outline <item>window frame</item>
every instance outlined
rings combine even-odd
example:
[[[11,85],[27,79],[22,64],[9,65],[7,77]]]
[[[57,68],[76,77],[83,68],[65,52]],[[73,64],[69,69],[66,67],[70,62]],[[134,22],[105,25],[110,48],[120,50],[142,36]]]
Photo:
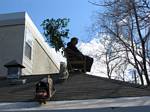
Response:
[[[32,49],[31,45],[27,42],[25,42],[25,55],[30,61],[32,58]]]

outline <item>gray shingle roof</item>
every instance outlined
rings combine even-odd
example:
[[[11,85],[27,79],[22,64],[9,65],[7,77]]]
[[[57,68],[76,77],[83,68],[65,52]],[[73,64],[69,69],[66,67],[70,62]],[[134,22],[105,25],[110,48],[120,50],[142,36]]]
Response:
[[[55,100],[59,101],[66,100],[77,100],[92,99],[111,98],[121,97],[140,96],[150,96],[150,89],[145,87],[141,87],[141,86],[128,83],[120,81],[113,80],[105,78],[89,75],[85,74],[77,73],[75,74],[70,74],[69,78],[63,82],[59,83],[58,82],[56,78],[56,73],[55,76],[55,86],[56,92],[54,96],[51,100],[55,101]],[[0,102],[6,102],[10,101],[14,102],[19,101],[32,101],[34,100],[35,92],[35,84],[44,77],[47,77],[47,75],[41,75],[37,76],[28,76],[22,77],[27,79],[27,83],[23,85],[10,85],[8,84],[8,80],[4,79],[1,79],[0,82]]]
[[[68,80],[61,84],[57,84],[55,87],[57,91],[53,99],[54,100],[77,100],[92,99],[109,98],[119,97],[142,96],[149,96],[150,94],[150,90],[145,87],[143,87],[139,85],[132,84],[125,82],[109,79],[95,76],[84,74],[80,74],[80,73],[78,74],[71,74],[71,75]]]

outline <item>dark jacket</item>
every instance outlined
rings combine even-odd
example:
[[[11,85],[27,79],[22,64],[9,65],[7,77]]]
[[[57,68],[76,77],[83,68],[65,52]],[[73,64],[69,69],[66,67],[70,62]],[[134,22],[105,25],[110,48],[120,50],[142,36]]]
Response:
[[[90,56],[85,56],[78,50],[76,46],[73,45],[69,42],[67,45],[67,49],[69,49],[68,52],[69,50],[73,51],[73,53],[71,52],[67,55],[69,55],[69,57],[75,58],[77,60],[85,60],[86,62],[86,71],[90,72],[92,64],[93,64],[93,58],[89,57]],[[71,54],[70,55],[70,53],[71,53]]]
[[[72,54],[70,54],[72,58],[73,57],[79,59],[83,59],[84,57],[84,55],[79,51],[77,47],[73,45],[69,42],[67,45],[67,49],[70,49],[72,52]]]
[[[77,54],[84,56],[83,55],[80,51],[79,51],[77,47],[73,45],[69,42],[68,44],[67,42],[67,48],[68,48]]]

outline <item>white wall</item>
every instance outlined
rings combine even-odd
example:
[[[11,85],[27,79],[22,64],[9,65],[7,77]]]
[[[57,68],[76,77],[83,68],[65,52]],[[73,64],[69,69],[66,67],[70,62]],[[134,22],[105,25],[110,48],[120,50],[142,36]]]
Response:
[[[40,74],[58,73],[59,71],[59,65],[55,60],[52,56],[53,54],[45,43],[42,39],[43,38],[42,36],[36,27],[33,23],[29,16],[24,12],[18,12],[20,13],[1,14],[0,15],[0,76],[6,76],[7,72],[7,70],[4,66],[4,64],[8,63],[9,61],[16,60],[21,64],[25,66],[26,68],[22,70],[23,75]],[[33,41],[31,43],[29,42],[32,48],[32,53],[31,60],[28,59],[25,55],[25,43],[29,41],[27,40],[30,39]]]

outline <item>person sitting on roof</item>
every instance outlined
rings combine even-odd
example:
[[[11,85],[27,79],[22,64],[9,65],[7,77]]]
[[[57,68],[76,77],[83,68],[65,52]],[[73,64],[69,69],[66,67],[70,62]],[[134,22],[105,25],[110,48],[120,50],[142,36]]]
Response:
[[[71,38],[71,41],[67,43],[67,48],[73,51],[75,53],[71,55],[78,60],[82,60],[85,59],[86,63],[86,71],[89,72],[90,72],[92,64],[93,64],[93,58],[90,57],[82,54],[78,49],[76,46],[78,43],[78,38],[75,37]]]

